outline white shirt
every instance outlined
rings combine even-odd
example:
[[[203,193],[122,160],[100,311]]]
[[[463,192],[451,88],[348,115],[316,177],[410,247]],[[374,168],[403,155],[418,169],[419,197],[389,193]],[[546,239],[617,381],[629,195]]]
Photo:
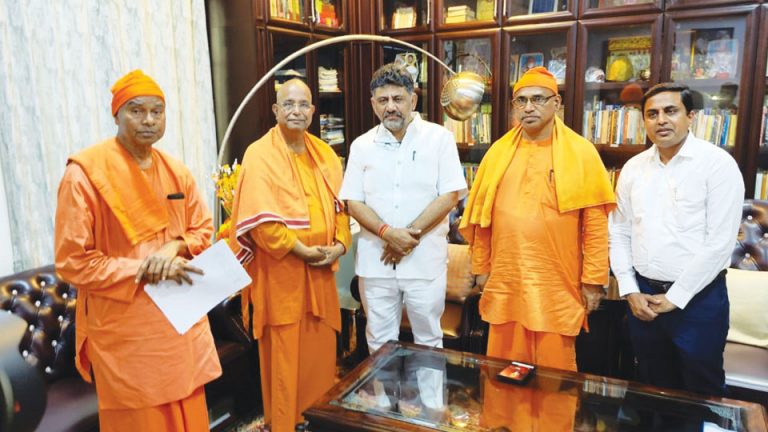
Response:
[[[714,279],[718,273],[729,266],[741,218],[744,195],[744,186],[741,174],[734,159],[724,150],[689,133],[678,153],[665,165],[661,162],[656,145],[630,159],[621,171],[617,187],[617,208],[609,217],[611,267],[619,284],[619,291],[622,296],[639,291],[634,270],[651,279],[674,282],[666,295],[667,299],[682,310],[693,297]]]
[[[383,125],[378,125],[359,137],[352,143],[342,186],[339,196],[343,199],[363,202],[369,207],[386,223],[393,227],[403,228],[415,220],[429,204],[441,195],[460,190],[460,199],[466,195],[467,186],[452,133],[440,125],[422,120],[418,113],[412,113],[412,119],[400,144]],[[362,228],[357,247],[356,272],[360,277],[411,279],[433,279],[446,271],[448,222],[447,218],[420,239],[420,244],[394,268],[379,261],[385,243],[374,233]]]

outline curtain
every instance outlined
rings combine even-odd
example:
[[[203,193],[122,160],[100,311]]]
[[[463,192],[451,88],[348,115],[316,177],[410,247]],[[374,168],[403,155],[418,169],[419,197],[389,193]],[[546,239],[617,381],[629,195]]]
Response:
[[[57,188],[69,155],[116,134],[117,128],[110,111],[110,86],[130,70],[141,69],[156,80],[166,94],[166,135],[154,146],[183,161],[192,172],[209,206],[213,203],[213,184],[210,178],[216,160],[216,139],[204,0],[155,1],[151,0],[5,0],[0,3],[0,159],[13,251],[13,270],[18,271],[53,263],[53,233]]]

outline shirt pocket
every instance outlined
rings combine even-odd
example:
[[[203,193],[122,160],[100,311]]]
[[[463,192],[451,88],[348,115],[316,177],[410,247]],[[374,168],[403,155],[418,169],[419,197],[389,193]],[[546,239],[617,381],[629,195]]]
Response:
[[[438,190],[439,164],[436,159],[418,161],[419,156],[418,152],[413,152],[413,160],[408,160],[405,164],[401,177],[406,178],[410,178],[410,182],[416,190],[422,192],[437,196]]]

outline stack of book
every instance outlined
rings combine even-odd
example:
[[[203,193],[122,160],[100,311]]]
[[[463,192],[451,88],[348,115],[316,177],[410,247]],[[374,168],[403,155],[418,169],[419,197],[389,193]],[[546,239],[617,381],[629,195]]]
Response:
[[[462,168],[464,173],[465,181],[466,179],[468,189],[471,189],[473,182],[478,170],[479,164],[473,163],[462,163]]]
[[[491,117],[492,107],[490,103],[485,103],[480,106],[480,111],[475,113],[469,120],[463,121],[457,121],[444,116],[444,126],[449,130],[453,132],[456,143],[460,145],[472,146],[477,144],[484,145],[491,143]]]
[[[592,109],[585,109],[582,129],[584,137],[596,144],[609,144],[614,147],[623,144],[636,145],[645,144],[646,135],[641,112],[638,108],[619,105],[606,105],[601,101]]]
[[[469,6],[465,5],[458,6],[454,6],[448,7],[446,12],[445,19],[445,24],[456,23],[461,23],[475,20],[475,12]]]
[[[756,177],[754,199],[761,200],[768,200],[768,170],[764,170],[762,171],[758,171]]]
[[[325,68],[321,66],[318,69],[318,78],[319,90],[321,93],[326,92],[339,92],[341,91],[338,85],[338,73],[336,69],[332,68]]]
[[[319,114],[320,126],[320,138],[330,145],[336,145],[345,143],[344,132],[344,119],[341,117],[337,117],[332,114]]]
[[[737,115],[730,110],[706,108],[697,112],[696,116],[691,126],[691,131],[696,137],[710,142],[721,147],[733,147],[735,144],[735,139],[737,124]]]

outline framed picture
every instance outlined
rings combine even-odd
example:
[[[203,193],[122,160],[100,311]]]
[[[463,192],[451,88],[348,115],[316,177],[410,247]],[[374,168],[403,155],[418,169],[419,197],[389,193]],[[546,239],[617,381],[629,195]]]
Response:
[[[714,77],[710,62],[712,59],[709,55],[710,42],[721,41],[735,41],[732,43],[736,46],[736,42],[733,38],[734,32],[734,27],[728,27],[726,28],[715,28],[695,29],[690,33],[691,37],[689,63],[689,67],[692,78],[697,79],[710,78]],[[714,44],[712,48],[720,48],[725,45]]]
[[[539,52],[532,53],[526,53],[521,55],[520,58],[518,71],[517,78],[521,77],[524,73],[531,69],[535,67],[544,65],[544,60],[543,53]]]
[[[718,79],[734,79],[737,75],[738,53],[739,49],[737,40],[733,39],[720,39],[708,42],[707,47],[707,58],[706,63],[707,67],[706,76]]]
[[[516,54],[512,54],[514,55],[510,55],[509,64],[509,72],[510,76],[509,79],[509,83],[510,87],[514,86],[518,78],[518,75],[520,55]]]

